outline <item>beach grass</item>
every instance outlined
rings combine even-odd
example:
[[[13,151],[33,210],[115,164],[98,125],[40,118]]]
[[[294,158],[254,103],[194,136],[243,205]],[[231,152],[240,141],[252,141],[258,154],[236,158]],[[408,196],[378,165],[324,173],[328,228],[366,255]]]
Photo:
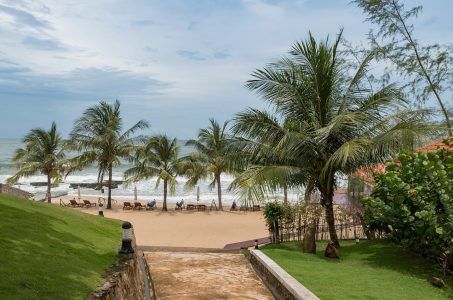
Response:
[[[62,208],[54,205],[18,199],[0,193],[0,299],[86,299],[101,281],[107,270],[116,260],[121,238],[121,221],[109,219],[83,213],[67,208]]]
[[[351,241],[342,241],[340,251],[341,260],[329,259],[324,257],[325,242],[317,242],[317,255],[302,253],[300,242],[287,242],[277,245],[266,245],[261,250],[305,286],[322,299],[444,299],[453,299],[453,279],[443,278],[448,286],[443,289],[436,288],[430,284],[429,280],[433,275],[441,277],[439,270],[423,258],[388,241],[361,241],[358,245]]]

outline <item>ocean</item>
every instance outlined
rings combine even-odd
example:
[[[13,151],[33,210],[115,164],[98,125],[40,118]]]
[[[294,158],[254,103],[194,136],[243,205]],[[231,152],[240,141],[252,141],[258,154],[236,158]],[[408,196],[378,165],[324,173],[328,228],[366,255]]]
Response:
[[[13,156],[16,149],[23,146],[22,142],[18,139],[0,139],[0,183],[5,183],[7,178],[13,175],[16,170],[10,161]],[[77,189],[70,188],[70,183],[95,183],[97,180],[97,169],[93,166],[67,176],[59,186],[52,189],[52,194],[65,194],[77,196]],[[139,200],[149,200],[156,199],[159,203],[163,198],[163,188],[162,184],[156,189],[156,178],[152,178],[148,180],[137,182],[136,184]],[[168,196],[167,201],[171,203],[184,199],[185,203],[189,203],[196,202],[196,187],[192,189],[185,189],[185,183],[187,179],[181,176],[177,180],[178,182],[175,194]],[[46,190],[46,186],[34,187],[30,183],[35,182],[46,182],[46,177],[40,174],[35,175],[27,178],[22,178],[15,187],[35,194],[37,198],[43,198]],[[228,190],[229,186],[233,180],[233,176],[226,174],[222,174],[221,178],[222,192],[222,200],[226,205],[231,204],[236,199],[240,204],[241,200],[235,193]],[[213,200],[217,200],[217,189],[209,187],[210,180],[199,181],[200,193],[200,202],[209,204]],[[134,196],[134,185],[127,186],[119,185],[117,189],[112,189],[112,198],[119,200],[131,200]],[[128,162],[123,164],[114,168],[113,177],[114,180],[123,180],[123,172],[131,166]],[[92,196],[106,196],[107,189],[104,195],[98,190],[86,188],[81,188],[81,195]],[[190,147],[185,146],[185,141],[178,141],[180,149],[180,155],[183,156],[193,151]],[[287,194],[290,201],[296,201],[302,193],[299,191],[292,191]],[[280,193],[276,193],[268,196],[269,199],[277,198],[281,199],[284,196]]]

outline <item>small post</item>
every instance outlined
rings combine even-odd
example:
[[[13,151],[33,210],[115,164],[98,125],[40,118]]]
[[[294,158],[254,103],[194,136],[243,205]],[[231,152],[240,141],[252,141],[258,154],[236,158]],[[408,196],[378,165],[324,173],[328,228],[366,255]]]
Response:
[[[104,217],[104,208],[102,203],[99,203],[98,210],[98,215],[102,217]]]
[[[126,257],[130,258],[134,252],[134,250],[132,247],[132,225],[130,222],[124,221],[122,225],[122,245],[120,251],[119,249],[119,254]]]
[[[255,243],[254,249],[255,247],[255,249],[259,249],[258,245],[258,241],[256,238]]]

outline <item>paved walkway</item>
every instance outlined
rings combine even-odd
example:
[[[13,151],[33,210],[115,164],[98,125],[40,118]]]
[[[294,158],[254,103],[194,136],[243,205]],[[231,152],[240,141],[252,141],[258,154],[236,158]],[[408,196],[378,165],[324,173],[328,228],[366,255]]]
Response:
[[[156,291],[158,299],[274,299],[271,294],[258,277],[249,264],[243,254],[223,253],[179,252],[173,252],[158,251],[154,252],[145,252],[145,256],[148,263]]]

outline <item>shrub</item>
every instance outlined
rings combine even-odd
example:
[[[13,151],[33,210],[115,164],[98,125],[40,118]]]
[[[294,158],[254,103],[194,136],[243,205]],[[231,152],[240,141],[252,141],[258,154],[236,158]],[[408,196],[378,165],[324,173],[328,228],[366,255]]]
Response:
[[[390,238],[425,256],[443,257],[451,255],[453,248],[453,162],[452,152],[447,149],[443,149],[432,152],[406,153],[400,154],[395,161],[386,163],[386,173],[375,175],[376,186],[370,197],[364,199],[365,217],[371,228],[386,231]]]
[[[263,211],[264,215],[269,231],[273,234],[272,235],[273,242],[277,242],[277,244],[280,240],[279,220],[281,219],[284,214],[285,210],[282,204],[281,204],[277,202],[270,202],[265,205],[264,212]]]

